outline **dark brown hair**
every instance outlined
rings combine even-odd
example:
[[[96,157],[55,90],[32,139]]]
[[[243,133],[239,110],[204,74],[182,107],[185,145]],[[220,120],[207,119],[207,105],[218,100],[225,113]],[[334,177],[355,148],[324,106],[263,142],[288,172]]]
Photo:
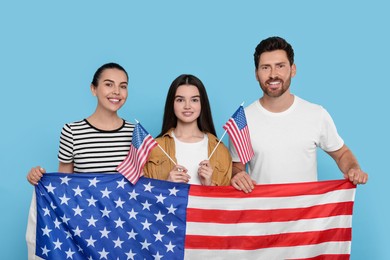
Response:
[[[164,112],[161,133],[156,137],[160,137],[166,133],[169,129],[177,127],[177,118],[174,112],[174,103],[176,92],[179,87],[183,85],[191,85],[195,86],[199,90],[201,106],[201,111],[197,121],[198,128],[203,132],[212,134],[216,136],[215,128],[213,122],[211,110],[206,90],[201,80],[195,76],[188,74],[183,74],[179,76],[172,82],[167,94]]]

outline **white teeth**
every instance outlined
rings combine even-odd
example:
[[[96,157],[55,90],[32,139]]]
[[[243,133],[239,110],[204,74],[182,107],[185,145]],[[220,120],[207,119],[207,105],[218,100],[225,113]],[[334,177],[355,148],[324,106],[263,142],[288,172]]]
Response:
[[[277,82],[269,82],[270,85],[273,85],[280,84],[280,81],[275,81]]]
[[[119,102],[119,99],[108,99],[112,102]]]

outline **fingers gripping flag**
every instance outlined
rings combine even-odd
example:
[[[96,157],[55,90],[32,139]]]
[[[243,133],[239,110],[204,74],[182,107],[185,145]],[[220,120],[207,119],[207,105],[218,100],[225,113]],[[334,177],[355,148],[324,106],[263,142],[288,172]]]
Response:
[[[142,170],[151,151],[157,144],[157,143],[149,133],[144,129],[140,123],[137,123],[134,129],[132,139],[132,143],[128,154],[124,161],[123,161],[117,166],[116,170],[132,183],[134,184],[137,182],[141,175]]]
[[[254,152],[252,146],[248,127],[244,110],[242,104],[223,127],[227,132],[236,149],[239,156],[240,160],[243,164],[247,163],[254,156]]]

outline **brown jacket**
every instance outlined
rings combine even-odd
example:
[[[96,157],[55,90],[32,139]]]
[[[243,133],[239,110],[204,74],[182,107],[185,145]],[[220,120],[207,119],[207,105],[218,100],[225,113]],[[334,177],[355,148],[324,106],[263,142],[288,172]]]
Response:
[[[210,163],[213,170],[212,183],[217,186],[229,186],[232,173],[232,160],[229,152],[225,145],[221,142],[210,159]],[[174,167],[173,163],[163,152],[157,145],[152,151],[143,169],[145,177],[153,178],[163,180],[167,180],[169,173]],[[175,148],[175,143],[171,133],[173,129],[171,129],[161,137],[157,138],[156,141],[173,160],[177,163]],[[213,135],[207,132],[208,138],[208,156],[213,151],[219,140]]]

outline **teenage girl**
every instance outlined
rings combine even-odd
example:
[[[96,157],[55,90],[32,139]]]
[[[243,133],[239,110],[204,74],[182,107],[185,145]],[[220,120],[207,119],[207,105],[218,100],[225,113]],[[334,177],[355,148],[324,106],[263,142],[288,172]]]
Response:
[[[144,175],[147,177],[170,181],[211,186],[230,185],[232,169],[231,157],[228,150],[221,141],[215,151],[214,148],[218,145],[218,140],[214,126],[208,97],[204,86],[200,79],[192,75],[184,74],[176,78],[172,83],[169,89],[166,100],[161,133],[157,136],[156,140],[161,147],[155,147],[152,151],[147,162],[144,167]],[[213,151],[213,155],[209,158]]]

